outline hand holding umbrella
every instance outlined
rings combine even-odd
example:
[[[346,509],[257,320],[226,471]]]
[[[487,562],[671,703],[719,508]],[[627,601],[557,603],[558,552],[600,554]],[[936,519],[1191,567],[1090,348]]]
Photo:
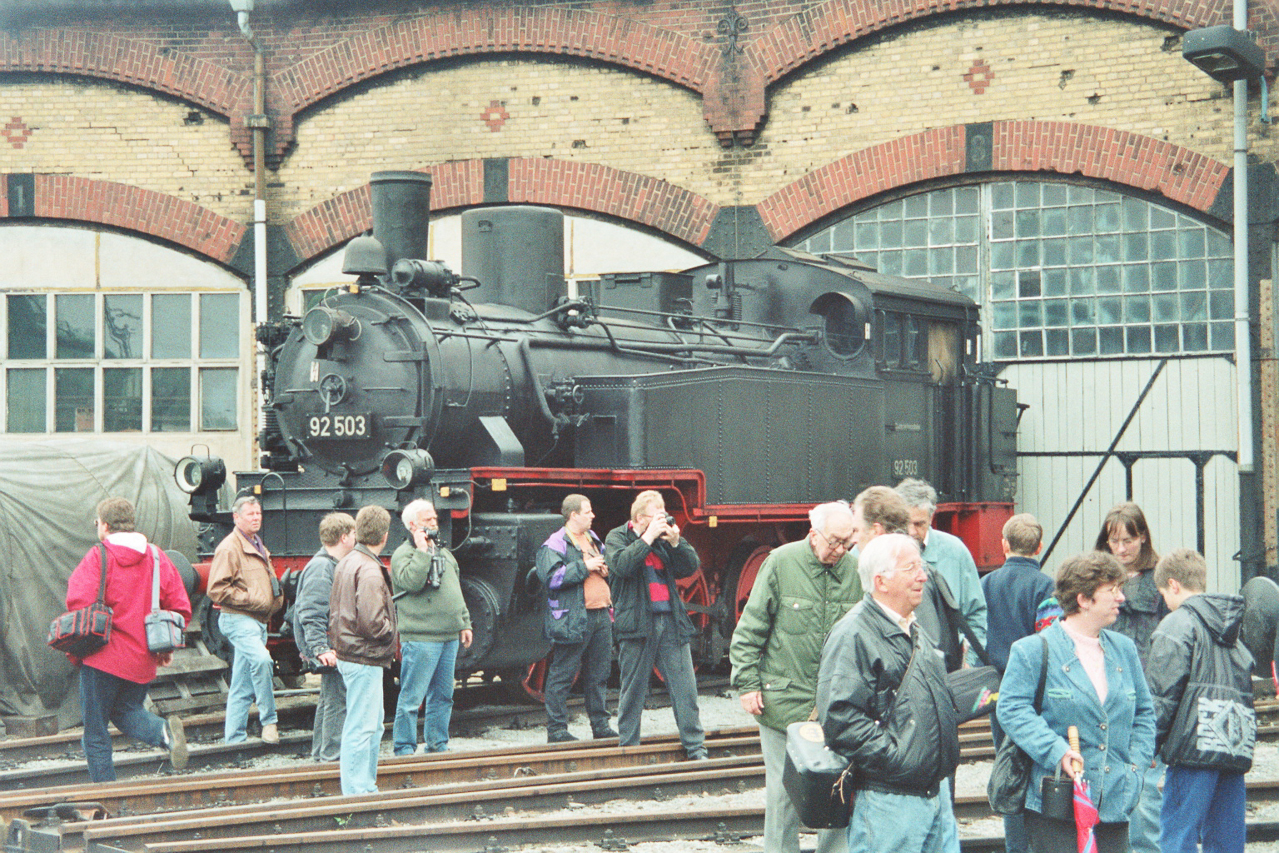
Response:
[[[1089,786],[1083,775],[1082,758],[1077,758],[1072,761],[1073,767],[1073,795],[1075,819],[1077,832],[1077,853],[1096,853],[1097,849],[1093,828],[1099,823],[1099,813],[1091,798]],[[1071,725],[1066,732],[1071,751],[1081,757],[1078,728]]]

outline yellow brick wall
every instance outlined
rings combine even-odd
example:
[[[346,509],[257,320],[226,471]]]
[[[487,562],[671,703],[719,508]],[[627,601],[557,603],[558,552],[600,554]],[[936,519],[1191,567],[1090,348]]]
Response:
[[[24,75],[25,79],[7,80],[0,87],[0,126],[18,118],[31,132],[20,149],[0,137],[0,172],[66,174],[136,186],[191,201],[238,221],[248,221],[252,210],[252,174],[229,142],[227,121],[191,104],[110,84],[63,78],[39,78]],[[192,114],[200,116],[201,122],[191,121]]]
[[[855,151],[932,128],[1004,119],[1059,121],[1116,128],[1179,145],[1229,164],[1231,157],[1231,101],[1227,90],[1182,59],[1180,44],[1174,29],[1082,13],[1025,14],[986,13],[929,22],[906,32],[875,39],[805,69],[770,90],[770,116],[758,143],[769,151],[749,178],[751,201],[756,201],[815,169]],[[1259,102],[1255,96],[1250,103],[1252,146],[1259,157],[1275,158],[1275,140],[1259,136]],[[994,74],[983,94],[976,94],[962,76],[981,60]]]
[[[414,169],[445,161],[497,157],[549,157],[570,161],[598,163],[663,179],[718,200],[724,198],[724,176],[713,174],[711,166],[721,155],[717,142],[705,127],[700,98],[685,89],[623,69],[561,61],[476,59],[454,64],[430,66],[416,73],[390,75],[384,82],[327,103],[299,119],[296,147],[281,167],[277,177],[284,185],[273,197],[281,216],[289,218],[336,194],[367,183],[371,172],[382,169]],[[481,117],[493,100],[503,104],[510,118],[494,133]]]

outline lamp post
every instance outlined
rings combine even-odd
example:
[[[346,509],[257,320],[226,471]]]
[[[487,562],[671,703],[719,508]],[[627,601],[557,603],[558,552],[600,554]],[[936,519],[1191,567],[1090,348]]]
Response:
[[[1254,471],[1251,363],[1251,345],[1249,327],[1249,271],[1247,139],[1247,81],[1260,78],[1264,70],[1265,52],[1245,29],[1247,13],[1246,0],[1234,0],[1234,26],[1221,25],[1189,31],[1183,39],[1183,57],[1217,81],[1233,83],[1234,123],[1234,179],[1233,183],[1235,344],[1237,368],[1238,471],[1242,474],[1250,474]]]

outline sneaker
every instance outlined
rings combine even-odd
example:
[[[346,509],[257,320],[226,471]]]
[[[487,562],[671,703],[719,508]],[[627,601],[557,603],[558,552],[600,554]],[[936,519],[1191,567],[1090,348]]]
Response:
[[[165,733],[165,745],[168,750],[172,767],[176,770],[182,770],[186,768],[188,761],[188,750],[183,723],[177,715],[172,715],[167,718]]]
[[[694,761],[708,760],[709,758],[707,750],[702,748],[688,752],[688,759]]]
[[[280,740],[277,724],[265,724],[262,728],[261,739],[264,743],[271,744],[278,744]]]
[[[597,739],[610,738],[619,738],[619,733],[610,726],[606,725],[601,728],[593,730],[593,737]]]
[[[548,743],[561,743],[578,741],[579,739],[566,730],[557,730],[548,732]]]

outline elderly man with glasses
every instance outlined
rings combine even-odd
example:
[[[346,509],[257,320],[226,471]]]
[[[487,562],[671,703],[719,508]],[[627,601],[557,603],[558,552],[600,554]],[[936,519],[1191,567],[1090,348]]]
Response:
[[[731,641],[732,682],[746,711],[757,719],[765,765],[766,803],[763,849],[780,853],[799,853],[799,817],[783,786],[787,725],[810,718],[814,707],[822,647],[831,629],[862,597],[862,586],[852,554],[854,518],[848,503],[834,502],[817,505],[809,513],[811,527],[804,539],[774,548],[762,565]],[[834,853],[845,850],[845,834],[842,828],[818,832],[817,853]]]
[[[892,533],[875,537],[859,549],[858,572],[868,595],[834,627],[822,653],[816,703],[828,747],[854,762],[856,794],[848,828],[848,848],[855,853],[959,853],[960,848],[948,781],[958,763],[957,711],[946,683],[946,671],[929,635],[919,624],[914,612],[923,599],[928,574],[917,543],[908,535]]]

